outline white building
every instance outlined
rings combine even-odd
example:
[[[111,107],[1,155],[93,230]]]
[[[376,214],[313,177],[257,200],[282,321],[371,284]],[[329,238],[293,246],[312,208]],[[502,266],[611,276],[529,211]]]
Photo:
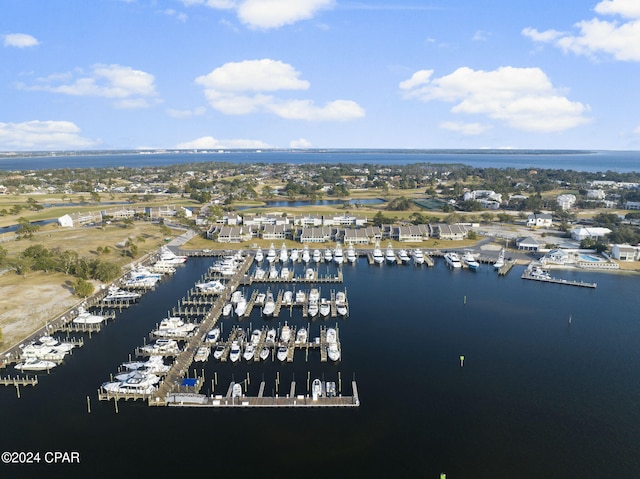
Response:
[[[636,247],[625,244],[621,245],[617,244],[612,247],[612,255],[614,259],[621,261],[631,261],[640,260],[640,247]]]
[[[581,241],[588,238],[595,240],[601,239],[606,235],[612,232],[610,229],[602,227],[592,227],[588,228],[582,227],[572,229],[571,236],[574,240]]]
[[[73,220],[69,214],[66,214],[58,218],[58,223],[59,223],[61,227],[73,227]]]
[[[606,192],[604,190],[598,189],[594,189],[596,190],[587,190],[587,198],[592,199],[600,200],[604,200],[606,196]]]
[[[550,227],[552,224],[552,215],[548,214],[532,214],[528,216],[526,225],[529,227]]]
[[[562,194],[564,195],[559,195],[557,198],[557,202],[563,211],[570,208],[575,204],[576,200],[576,199],[575,195],[571,194]]]

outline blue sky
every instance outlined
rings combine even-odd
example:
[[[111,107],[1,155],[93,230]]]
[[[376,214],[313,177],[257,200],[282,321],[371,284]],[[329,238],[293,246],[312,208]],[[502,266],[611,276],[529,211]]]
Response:
[[[640,149],[640,0],[424,0],[2,0],[0,7],[0,151],[90,149],[180,148],[213,150],[231,148],[513,148]]]

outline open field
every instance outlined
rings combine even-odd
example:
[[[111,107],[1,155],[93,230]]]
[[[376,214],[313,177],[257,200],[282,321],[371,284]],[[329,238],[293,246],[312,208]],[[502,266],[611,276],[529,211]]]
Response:
[[[60,273],[29,271],[23,276],[17,274],[11,269],[0,275],[0,327],[3,331],[4,341],[0,349],[3,350],[20,341],[44,325],[50,319],[63,313],[78,304],[81,300],[74,295],[70,285],[75,281],[74,277]],[[99,258],[120,265],[124,270],[131,261],[130,257],[121,255],[119,245],[132,238],[138,247],[138,258],[156,250],[164,243],[165,234],[159,226],[144,222],[137,222],[130,228],[113,225],[102,228],[89,228],[67,229],[51,226],[36,234],[32,240],[9,241],[0,244],[8,253],[9,258],[15,257],[31,245],[41,244],[50,250],[55,249],[76,251],[80,257]],[[97,248],[109,246],[111,253],[98,255]],[[171,230],[170,237],[180,234]],[[99,287],[99,282],[94,282],[95,287]]]

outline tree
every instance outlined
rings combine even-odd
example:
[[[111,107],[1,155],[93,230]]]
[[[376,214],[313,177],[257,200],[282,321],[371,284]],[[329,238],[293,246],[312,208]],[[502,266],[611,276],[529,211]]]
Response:
[[[262,189],[262,193],[265,197],[269,198],[273,198],[274,196],[274,191],[272,187],[268,185],[264,185]]]
[[[101,198],[98,192],[92,191],[90,194],[90,195],[92,199],[95,203],[99,203]]]
[[[79,277],[72,285],[74,289],[76,295],[85,298],[89,296],[93,293],[94,289],[93,284],[86,280]]]

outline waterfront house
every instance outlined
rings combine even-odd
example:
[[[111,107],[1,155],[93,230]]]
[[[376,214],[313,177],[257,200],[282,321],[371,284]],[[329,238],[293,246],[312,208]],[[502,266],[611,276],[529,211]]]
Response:
[[[524,238],[517,242],[518,248],[519,250],[530,251],[539,251],[540,247],[540,243],[535,238],[531,237],[526,237],[528,238]]]
[[[462,240],[466,237],[467,233],[467,229],[464,225],[460,225],[456,224],[452,225],[441,223],[428,225],[430,226],[430,236],[443,240]]]
[[[596,241],[602,238],[606,235],[612,232],[609,228],[599,227],[579,227],[571,230],[571,236],[574,240],[581,241],[588,238]]]
[[[397,227],[396,232],[396,239],[401,242],[418,242],[426,240],[429,238],[429,229],[428,225],[424,224],[420,224],[418,225],[413,225],[401,226]]]
[[[284,240],[292,237],[292,226],[288,224],[266,224],[262,226],[261,235],[262,239],[269,240]]]
[[[330,241],[331,237],[332,229],[327,227],[305,227],[307,228],[302,228],[300,236],[300,243],[322,243]]]
[[[640,247],[636,246],[632,246],[627,244],[617,244],[612,247],[612,255],[614,259],[621,261],[631,261],[640,260]]]
[[[550,251],[540,260],[543,264],[546,263],[550,263],[562,265],[566,264],[570,262],[570,257],[569,253],[565,250],[561,249],[555,249]]]

